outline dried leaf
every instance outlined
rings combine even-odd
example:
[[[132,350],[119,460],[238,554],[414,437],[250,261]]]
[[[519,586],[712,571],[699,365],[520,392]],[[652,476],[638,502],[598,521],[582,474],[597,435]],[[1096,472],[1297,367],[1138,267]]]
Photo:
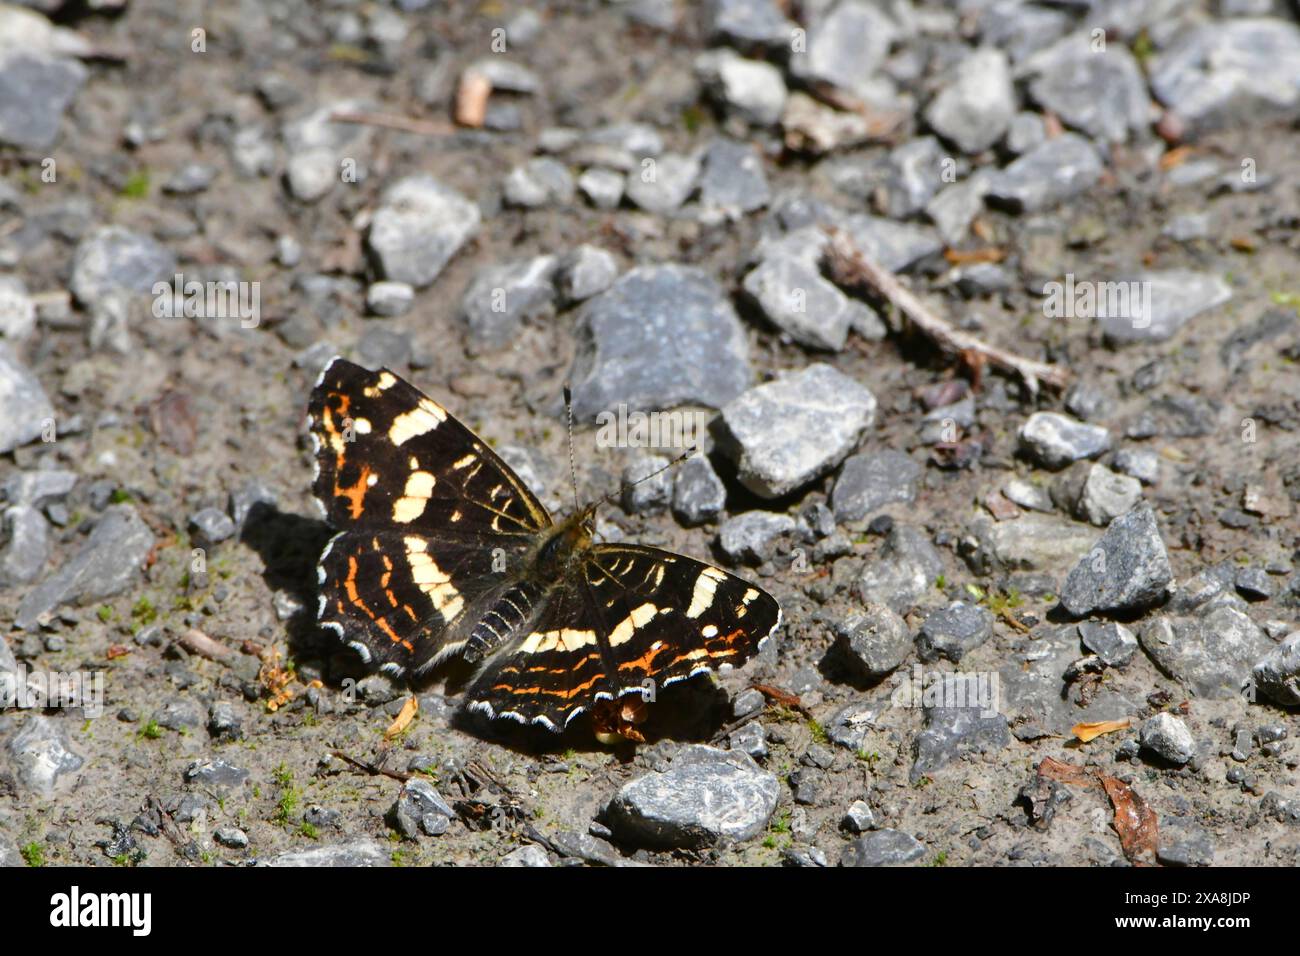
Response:
[[[1126,718],[1122,720],[1112,720],[1089,722],[1082,722],[1075,725],[1071,729],[1076,738],[1083,742],[1087,742],[1099,736],[1130,727],[1132,722]]]
[[[1050,757],[1045,757],[1038,766],[1037,771],[1038,775],[1073,785],[1091,785],[1094,781],[1092,775],[1084,768],[1071,764],[1056,760]]]
[[[410,724],[418,712],[418,698],[413,695],[405,701],[401,710],[393,722],[384,732],[385,740],[391,740],[404,731]]]
[[[133,650],[129,647],[121,644],[111,644],[106,653],[106,659],[110,661],[130,654]]]
[[[1140,857],[1145,857],[1147,862],[1154,860],[1158,839],[1158,816],[1131,787],[1114,777],[1102,774],[1101,783],[1114,808],[1113,824],[1118,834],[1126,856],[1131,861],[1137,862]]]

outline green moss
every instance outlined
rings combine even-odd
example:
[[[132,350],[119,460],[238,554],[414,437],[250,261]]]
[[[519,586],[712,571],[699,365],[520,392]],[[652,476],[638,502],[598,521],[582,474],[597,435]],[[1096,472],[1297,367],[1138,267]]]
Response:
[[[96,615],[102,623],[107,623],[114,618],[114,611],[112,607],[108,605],[103,605],[96,610]]]
[[[141,169],[131,174],[121,188],[120,194],[123,198],[134,199],[140,199],[148,197],[150,190],[150,175],[148,169]]]
[[[20,850],[20,854],[26,862],[28,866],[35,867],[41,867],[45,865],[44,848],[38,843],[34,841],[23,846]]]
[[[113,491],[109,498],[110,504],[120,504],[133,502],[133,498],[129,492],[120,488]]]
[[[133,606],[131,612],[132,618],[142,625],[152,624],[157,617],[157,609],[151,600],[146,596],[142,596]]]
[[[137,739],[145,739],[154,740],[159,739],[162,735],[162,731],[156,720],[150,719],[145,725],[137,734]]]

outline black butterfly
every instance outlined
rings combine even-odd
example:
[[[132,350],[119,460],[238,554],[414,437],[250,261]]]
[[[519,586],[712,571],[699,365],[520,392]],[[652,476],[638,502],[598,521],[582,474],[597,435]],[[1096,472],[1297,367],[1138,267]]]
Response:
[[[669,684],[721,667],[738,665],[749,659],[780,623],[780,607],[766,591],[718,568],[678,554],[642,546],[593,542],[595,503],[556,523],[518,476],[480,439],[438,404],[388,369],[374,372],[338,358],[324,368],[309,401],[310,429],[316,444],[317,473],[313,489],[330,523],[341,531],[328,544],[319,562],[319,620],[382,669],[398,675],[420,676],[453,654],[479,666],[465,698],[470,709],[558,730],[597,704],[614,711]]]

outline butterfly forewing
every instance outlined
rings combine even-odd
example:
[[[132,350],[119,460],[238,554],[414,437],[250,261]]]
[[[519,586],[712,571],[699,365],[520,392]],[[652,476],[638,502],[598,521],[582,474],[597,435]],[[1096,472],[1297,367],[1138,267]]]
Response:
[[[405,529],[416,533],[463,537],[534,534],[552,524],[546,509],[509,467],[481,440],[437,403],[387,369],[374,372],[338,358],[325,368],[309,402],[310,429],[316,444],[317,475],[313,489],[332,525],[341,529],[356,526]]]

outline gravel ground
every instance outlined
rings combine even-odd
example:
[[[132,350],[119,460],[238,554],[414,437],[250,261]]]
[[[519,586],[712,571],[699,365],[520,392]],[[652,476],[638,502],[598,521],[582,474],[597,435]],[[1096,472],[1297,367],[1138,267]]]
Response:
[[[36,0],[0,13],[0,691],[26,705],[50,673],[93,675],[57,707],[17,706],[0,713],[0,861],[18,865],[429,864],[995,865],[1300,864],[1300,635],[1300,374],[1300,165],[1300,26],[1283,0],[1027,3],[1018,0],[477,3],[242,2],[193,9],[145,0],[84,4]],[[561,737],[464,715],[456,666],[413,689],[373,674],[315,623],[317,557],[330,534],[311,498],[305,402],[321,366],[334,353],[405,376],[486,437],[553,507],[570,501],[561,385],[573,382],[582,495],[608,494],[678,452],[600,430],[601,416],[671,410],[704,425],[704,453],[603,511],[599,532],[718,561],[768,588],[785,610],[778,636],[743,669],[667,689],[650,709],[646,744],[605,747],[580,720]],[[826,266],[827,225],[892,273],[956,330],[1068,372],[1065,388],[1031,387],[966,352],[956,362]],[[414,690],[419,713],[404,731],[385,735]]]

